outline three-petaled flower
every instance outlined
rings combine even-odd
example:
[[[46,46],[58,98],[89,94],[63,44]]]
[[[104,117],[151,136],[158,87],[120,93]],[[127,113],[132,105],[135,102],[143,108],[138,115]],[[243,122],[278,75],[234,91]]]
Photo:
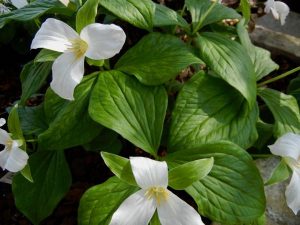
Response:
[[[199,214],[189,205],[167,189],[168,183],[168,170],[166,162],[162,162],[142,157],[131,157],[130,162],[133,174],[138,185],[141,189],[127,198],[119,207],[113,215],[111,220],[110,225],[147,225],[150,221],[157,208],[159,220],[162,225],[204,225]]]
[[[285,161],[292,171],[292,176],[289,185],[287,186],[285,194],[286,196],[287,205],[291,208],[293,212],[297,215],[297,213],[300,209],[300,135],[292,133],[287,133],[279,138],[273,145],[268,146],[273,154],[281,156]]]
[[[284,26],[286,18],[289,13],[290,10],[287,4],[283,3],[285,2],[271,0],[267,0],[267,2],[265,2],[265,10],[264,8],[265,13],[269,13],[271,11],[273,15],[274,18],[278,20],[279,19],[282,26],[283,24]]]
[[[113,24],[109,25],[101,24],[97,23],[91,24],[83,28],[79,34],[73,30],[70,26],[63,22],[52,18],[49,18],[44,22],[32,41],[31,49],[44,48],[60,52],[63,52],[54,62],[52,66],[52,74],[53,78],[50,85],[54,92],[63,98],[70,100],[74,99],[73,94],[75,87],[79,84],[83,77],[84,71],[84,62],[85,56],[95,60],[101,60],[111,58],[120,51],[125,42],[126,36],[122,28]]]
[[[6,169],[12,172],[17,172],[21,170],[26,166],[28,158],[29,158],[27,153],[18,147],[22,144],[21,142],[17,140],[13,140],[8,132],[0,128],[0,144],[5,146],[3,150],[1,151],[0,152],[0,166],[3,170]],[[2,117],[0,120],[0,127],[4,125],[5,121]]]

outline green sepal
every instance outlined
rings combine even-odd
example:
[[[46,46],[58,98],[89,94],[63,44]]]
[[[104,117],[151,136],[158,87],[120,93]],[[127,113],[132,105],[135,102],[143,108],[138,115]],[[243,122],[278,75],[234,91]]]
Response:
[[[270,185],[272,185],[283,181],[289,178],[290,174],[291,173],[289,168],[284,160],[283,158],[273,171],[269,179],[265,182],[265,186]]]
[[[169,171],[169,186],[176,190],[183,190],[189,186],[196,181],[200,180],[206,176],[211,170],[213,166],[214,161],[213,157],[210,157],[212,158],[195,160],[181,165],[174,168]]]

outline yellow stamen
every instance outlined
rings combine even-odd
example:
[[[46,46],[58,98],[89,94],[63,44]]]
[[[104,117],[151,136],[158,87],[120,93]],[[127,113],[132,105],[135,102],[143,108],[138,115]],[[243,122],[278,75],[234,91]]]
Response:
[[[11,151],[13,144],[13,140],[9,139],[10,140],[7,140],[5,145],[9,151],[10,149]]]
[[[71,46],[70,50],[75,53],[77,59],[78,58],[79,58],[83,56],[87,50],[88,49],[88,45],[84,40],[80,39],[75,39],[70,42],[72,42],[72,46]]]
[[[167,200],[169,195],[168,194],[167,189],[162,187],[153,187],[149,188],[146,192],[145,195],[149,201],[152,197],[153,198],[155,199],[157,204],[160,205],[160,203]]]

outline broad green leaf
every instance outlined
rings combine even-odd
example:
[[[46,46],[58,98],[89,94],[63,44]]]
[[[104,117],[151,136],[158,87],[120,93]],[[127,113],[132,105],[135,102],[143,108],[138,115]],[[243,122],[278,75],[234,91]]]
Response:
[[[37,56],[35,57],[34,62],[35,63],[38,65],[40,65],[37,63],[48,62],[52,62],[61,54],[63,53],[59,52],[58,52],[46,49],[41,49]]]
[[[236,11],[221,4],[215,3],[209,0],[185,0],[185,4],[190,12],[191,13],[193,30],[195,32],[202,28],[204,26],[209,24],[218,22],[224,19],[233,19],[242,17],[236,12]]]
[[[248,102],[250,107],[252,107],[255,105],[256,97],[256,81],[252,63],[250,58],[245,52],[244,48],[240,44],[225,37],[219,34],[213,33],[201,33],[201,35],[196,39],[196,43],[200,51],[201,58],[217,75],[223,79],[228,83],[235,88],[245,97]]]
[[[273,136],[273,125],[271,124],[266,123],[260,120],[259,120],[256,125],[258,133],[258,138],[255,143],[254,143],[252,147],[254,147],[260,150],[261,150],[266,147],[266,146],[270,140]],[[261,114],[261,111],[260,112]]]
[[[156,155],[160,143],[165,115],[167,106],[167,94],[163,86],[158,86],[154,87],[150,86],[145,86],[136,80],[134,77],[128,76],[118,71],[108,71],[100,74],[93,90],[92,93],[89,106],[89,113],[93,119],[102,125],[115,131],[138,147],[154,155]]]
[[[62,14],[71,15],[72,13],[69,9],[64,6],[63,4],[56,0],[37,0],[20,9],[13,10],[12,12],[5,14],[1,15],[0,18],[0,28],[1,28],[11,21],[16,21],[25,22],[39,17],[49,12],[61,13]]]
[[[203,178],[210,172],[213,166],[214,159],[211,157],[212,158],[205,159],[201,159],[189,162],[181,165],[174,168],[169,171],[169,186],[176,190],[182,190],[193,184],[195,182],[202,179]]]
[[[287,89],[287,93],[290,95],[293,95],[296,99],[298,103],[299,106],[300,102],[300,76],[297,77],[291,80],[289,84]]]
[[[45,97],[44,106],[45,114],[49,124],[49,126],[47,130],[38,136],[39,147],[44,150],[52,150],[63,149],[90,142],[95,137],[98,135],[102,128],[102,127],[91,119],[88,114],[88,108],[90,93],[93,87],[96,76],[90,75],[81,82],[75,90],[75,100],[71,101],[65,100],[56,95],[51,89],[48,89]]]
[[[44,108],[43,104],[40,104],[42,105],[31,107],[18,107],[19,114],[22,130],[25,136],[26,135],[36,135],[36,136],[48,129],[48,124],[45,117]]]
[[[271,59],[271,55],[269,51],[259,47],[254,46],[251,42],[247,29],[246,29],[244,24],[244,20],[242,20],[238,23],[237,28],[237,30],[239,37],[241,43],[246,50],[250,57],[254,66],[254,70],[256,78],[256,80],[259,80],[269,74],[273,71],[279,68],[279,66]],[[249,0],[244,0],[247,1]]]
[[[258,111],[257,106],[250,109],[248,103],[237,91],[222,80],[200,72],[193,77],[190,81],[186,83],[179,93],[172,114],[171,121],[168,144],[168,151],[180,151],[190,147],[194,147],[203,144],[220,140],[229,140],[243,147],[250,147],[255,141],[257,137],[256,124],[258,117]]]
[[[113,0],[115,1],[107,0],[101,0],[99,3],[105,8],[121,19],[139,28],[145,29],[151,31],[153,26],[153,19],[155,10],[155,6],[153,2],[150,0]]]
[[[99,0],[87,0],[84,4],[78,11],[76,15],[76,30],[78,33],[86,26],[92,23],[95,23],[95,19],[97,15],[97,11],[99,2]]]
[[[213,220],[225,224],[248,224],[254,221],[264,213],[265,209],[265,201],[263,181],[258,170],[252,160],[251,156],[243,149],[232,143],[223,141],[216,143],[202,145],[195,148],[187,149],[170,154],[166,158],[168,164],[172,167],[195,160],[214,157],[214,164],[212,170],[206,177],[194,183],[186,189],[187,193],[193,197],[197,204],[200,214]]]
[[[116,154],[120,153],[120,152],[122,148],[122,144],[120,140],[119,139],[119,135],[115,132],[113,130],[107,129],[103,127],[103,128],[98,136],[97,136],[90,142],[83,145],[83,148],[87,151],[94,151],[98,152],[101,151],[105,151]]]
[[[138,187],[131,186],[117,178],[118,177],[114,177],[101,184],[93,187],[87,190],[82,197],[80,201],[79,209],[78,214],[78,225],[108,225],[110,221],[113,214],[118,208],[125,199],[138,190]]]
[[[272,89],[266,88],[258,88],[258,94],[264,101],[273,114],[275,121],[274,132],[274,136],[279,137],[288,132],[300,133],[300,120],[299,107],[296,100],[293,96],[284,94],[284,93]]]
[[[247,24],[248,24],[249,21],[251,17],[251,6],[249,0],[241,0],[240,3],[239,7],[241,11],[243,16],[245,19],[244,23]]]
[[[174,77],[182,70],[189,66],[189,65],[202,62],[192,54],[185,43],[184,43],[178,38],[171,35],[156,33],[151,33],[143,38],[133,47],[125,53],[117,63],[115,67],[116,69],[130,74],[136,76],[139,81],[147,85],[157,85],[162,84]]]
[[[46,80],[51,70],[52,62],[48,62],[40,63],[28,62],[24,67],[21,73],[20,77],[22,85],[22,93],[21,97],[20,104],[25,105],[27,99],[31,97],[31,95],[36,93],[45,83]]]
[[[101,152],[101,155],[105,163],[116,176],[120,179],[128,183],[128,184],[136,186],[137,185],[133,174],[132,171],[129,159],[113,154],[105,152]]]
[[[266,187],[268,185],[272,185],[283,181],[289,178],[290,174],[290,171],[284,159],[282,159],[280,163],[277,166],[272,173],[270,177],[265,183]]]
[[[188,24],[184,18],[174,10],[163,5],[154,3],[155,5],[155,11],[154,20],[153,23],[155,24],[153,25],[158,27],[163,26],[177,25],[182,27],[185,28],[189,25]]]
[[[71,182],[71,176],[63,151],[41,151],[31,155],[29,162],[34,182],[30,182],[24,178],[21,174],[17,174],[14,176],[12,188],[17,208],[35,225],[39,224],[44,219],[51,214],[59,202],[64,196],[69,189]]]

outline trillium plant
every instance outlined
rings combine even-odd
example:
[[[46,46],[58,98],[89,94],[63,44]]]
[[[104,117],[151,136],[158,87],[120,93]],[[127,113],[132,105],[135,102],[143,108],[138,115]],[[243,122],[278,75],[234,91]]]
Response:
[[[299,66],[280,75],[276,70],[280,67],[270,58],[270,52],[251,43],[247,29],[251,16],[251,3],[247,0],[241,0],[238,7],[227,5],[225,1],[196,0],[168,1],[136,0],[74,0],[68,1],[48,0],[18,1],[0,1],[0,31],[6,44],[19,37],[16,29],[26,30],[30,37],[25,52],[28,62],[21,67],[20,78],[22,92],[19,99],[7,108],[7,114],[1,115],[0,124],[0,143],[3,147],[0,152],[0,168],[13,173],[12,188],[16,207],[35,225],[39,224],[53,213],[72,185],[72,171],[69,164],[72,152],[84,149],[90,155],[99,159],[99,168],[109,168],[112,173],[100,170],[101,179],[89,187],[81,197],[77,215],[79,225],[204,225],[214,221],[223,224],[265,225],[266,200],[264,187],[291,178],[286,190],[287,205],[296,216],[300,209],[300,147],[299,78],[290,81],[289,87],[281,90],[272,86],[276,81],[300,70]],[[266,13],[271,13],[283,26],[290,9],[285,3],[269,0],[261,3]],[[268,179],[264,181],[255,163],[256,158],[267,157],[283,158]]]

